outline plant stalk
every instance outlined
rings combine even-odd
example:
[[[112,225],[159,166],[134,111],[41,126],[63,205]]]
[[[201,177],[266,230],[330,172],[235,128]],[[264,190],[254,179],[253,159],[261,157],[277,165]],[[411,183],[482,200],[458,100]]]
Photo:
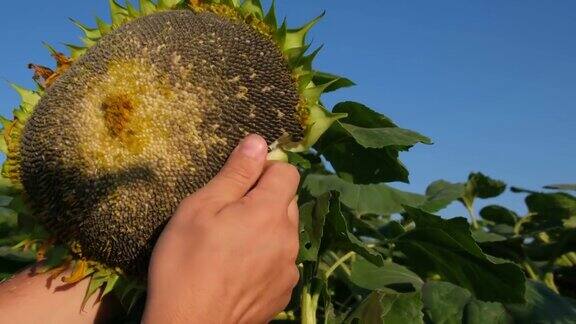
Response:
[[[479,226],[475,212],[472,206],[470,206],[467,204],[465,204],[466,208],[471,220],[472,228],[475,229],[479,229]]]
[[[318,305],[319,293],[313,291],[311,283],[307,283],[303,288],[301,296],[301,324],[316,324],[317,320],[316,314]]]
[[[327,280],[334,271],[346,261],[351,258],[355,255],[355,252],[349,252],[340,258],[325,272],[324,276],[326,280]]]

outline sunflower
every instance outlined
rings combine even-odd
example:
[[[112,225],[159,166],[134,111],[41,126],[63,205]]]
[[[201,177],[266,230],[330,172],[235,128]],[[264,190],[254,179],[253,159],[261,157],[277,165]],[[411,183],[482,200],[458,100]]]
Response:
[[[111,23],[97,18],[95,29],[73,20],[83,33],[82,46],[68,45],[70,52],[67,56],[46,44],[56,63],[56,69],[30,63],[38,88],[31,90],[14,85],[22,100],[12,119],[4,119],[0,147],[7,156],[2,169],[2,193],[14,200],[10,207],[19,213],[18,228],[9,238],[23,251],[34,252],[44,266],[38,271],[50,271],[55,276],[70,268],[73,273],[63,279],[70,284],[91,277],[86,299],[101,288],[103,296],[117,289],[135,299],[143,284],[150,254],[156,239],[180,200],[200,188],[217,173],[236,144],[248,133],[261,134],[270,145],[269,159],[286,160],[295,153],[308,151],[333,122],[346,115],[329,113],[320,103],[321,94],[352,84],[349,80],[314,70],[313,62],[320,49],[311,52],[305,36],[324,14],[299,28],[289,29],[285,20],[278,24],[273,3],[266,14],[258,0],[159,0],[141,0],[138,7],[128,3],[124,6],[110,0]]]

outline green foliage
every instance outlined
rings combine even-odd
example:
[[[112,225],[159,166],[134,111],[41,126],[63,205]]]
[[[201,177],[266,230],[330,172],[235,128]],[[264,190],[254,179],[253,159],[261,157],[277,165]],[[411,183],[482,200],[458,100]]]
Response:
[[[576,232],[575,197],[568,193],[570,186],[553,186],[558,192],[513,191],[526,195],[529,215],[520,215],[502,206],[489,205],[481,209],[478,217],[475,212],[476,200],[497,197],[505,191],[507,184],[479,173],[471,173],[465,183],[452,183],[442,180],[435,181],[421,194],[398,190],[384,182],[406,180],[407,172],[398,159],[398,153],[418,143],[431,143],[424,136],[399,128],[388,118],[361,104],[347,102],[335,106],[333,113],[347,113],[347,117],[336,122],[318,142],[312,155],[300,155],[307,163],[291,158],[304,174],[300,199],[303,243],[301,255],[304,276],[301,288],[295,291],[292,311],[305,323],[320,321],[327,323],[497,323],[531,322],[535,318],[540,323],[560,323],[573,321],[576,271]],[[462,218],[445,219],[432,214],[459,200],[469,215],[469,220]]]
[[[540,192],[512,187],[511,191],[525,195],[529,214],[522,215],[498,205],[485,206],[476,216],[475,207],[476,200],[496,197],[506,191],[506,184],[479,173],[471,173],[466,182],[454,184],[440,179],[429,185],[424,194],[399,190],[386,183],[398,181],[408,182],[408,171],[398,156],[418,144],[432,144],[430,139],[418,133],[398,126],[387,117],[362,104],[348,101],[336,105],[330,114],[322,108],[314,112],[325,115],[320,128],[329,128],[311,149],[300,153],[287,152],[289,162],[297,166],[303,176],[299,194],[300,214],[300,250],[297,262],[301,270],[301,280],[282,319],[311,323],[573,323],[576,316],[576,225],[576,184],[560,184],[545,186],[549,191]],[[22,192],[0,176],[0,280],[7,279],[17,271],[35,262],[39,248],[33,240],[47,237],[23,203]],[[348,79],[312,69],[312,62],[318,51],[307,55],[306,33],[322,16],[297,29],[288,29],[285,22],[279,27],[273,5],[268,14],[263,11],[259,1],[227,0],[210,3],[231,3],[247,17],[263,18],[273,29],[291,66],[298,66],[300,86],[315,107],[320,107],[320,94],[355,85]],[[72,57],[77,58],[102,37],[123,22],[161,10],[184,7],[186,2],[178,0],[140,0],[138,8],[111,0],[111,24],[97,18],[95,29],[73,21],[83,32],[83,46],[69,45]],[[92,274],[87,295],[99,291],[104,295],[113,293],[137,321],[146,289],[127,278],[103,270]],[[24,120],[40,97],[38,93],[15,86],[23,101],[13,114]],[[455,201],[462,203],[470,218],[444,219],[434,214]],[[57,247],[47,251],[45,266],[56,267],[68,256],[67,249]],[[6,142],[2,135],[0,139],[0,150],[6,152]],[[1,123],[5,129],[10,125],[4,118]]]

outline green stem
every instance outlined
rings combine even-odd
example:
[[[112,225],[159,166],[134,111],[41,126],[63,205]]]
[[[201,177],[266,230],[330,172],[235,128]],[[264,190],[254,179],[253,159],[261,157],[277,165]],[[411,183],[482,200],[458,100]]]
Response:
[[[355,255],[355,252],[349,252],[340,258],[325,272],[324,276],[326,280],[327,280],[334,271],[341,265],[346,261],[351,258]]]
[[[534,213],[530,213],[522,217],[518,220],[514,226],[514,231],[515,235],[520,235],[520,232],[522,228],[522,225],[527,222],[530,221],[531,217],[535,214]]]
[[[470,217],[473,229],[479,229],[479,224],[478,224],[476,215],[474,210],[472,206],[467,204],[466,203],[466,208]]]
[[[317,321],[316,314],[318,305],[319,293],[312,291],[311,283],[307,283],[303,288],[301,296],[301,324],[316,324],[316,319]]]

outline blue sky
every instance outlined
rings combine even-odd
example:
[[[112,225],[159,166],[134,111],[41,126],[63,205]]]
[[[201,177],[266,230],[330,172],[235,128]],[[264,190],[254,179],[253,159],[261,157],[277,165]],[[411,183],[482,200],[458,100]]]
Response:
[[[317,61],[317,68],[349,77],[356,82],[357,86],[326,97],[325,102],[330,106],[342,100],[360,101],[390,117],[403,127],[413,129],[431,137],[436,144],[430,146],[418,146],[401,157],[411,171],[411,184],[397,187],[422,192],[428,183],[440,178],[452,181],[464,181],[470,171],[481,171],[514,185],[531,188],[558,182],[576,182],[576,145],[576,1],[501,0],[383,1],[278,0],[278,14],[288,16],[293,26],[301,24],[326,9],[327,15],[311,34],[314,45],[325,45]],[[30,0],[5,2],[0,13],[0,79],[31,87],[31,74],[26,67],[27,63],[50,64],[52,60],[40,42],[45,41],[61,48],[61,43],[76,43],[80,33],[67,18],[69,17],[92,23],[95,16],[108,17],[107,1],[40,1]],[[7,116],[17,103],[18,97],[7,84],[0,82],[0,113]],[[521,195],[507,194],[495,201],[524,212]],[[463,210],[454,206],[443,213],[448,216],[461,214]]]

